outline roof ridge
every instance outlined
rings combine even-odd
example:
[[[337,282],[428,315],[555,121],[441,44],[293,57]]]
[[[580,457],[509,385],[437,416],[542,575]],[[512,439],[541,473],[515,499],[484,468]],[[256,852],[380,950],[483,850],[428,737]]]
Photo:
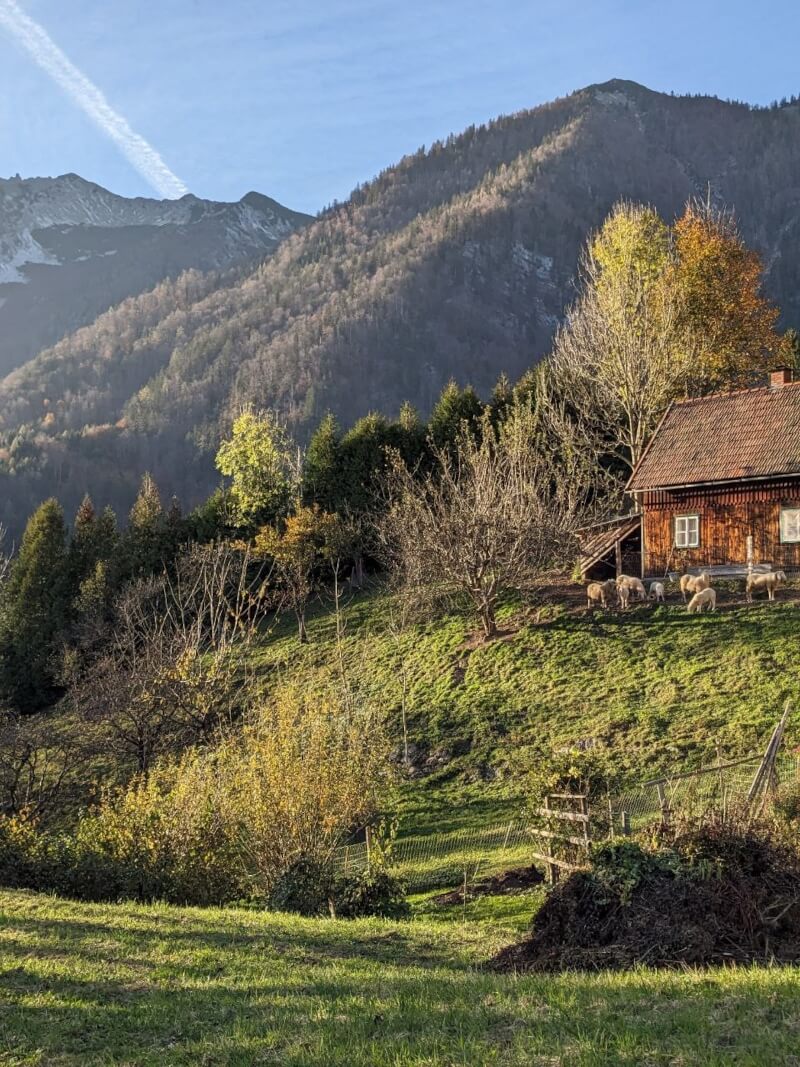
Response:
[[[698,397],[688,397],[681,399],[676,399],[673,403],[680,406],[716,400],[722,400],[745,394],[760,394],[773,395],[781,393],[785,389],[789,389],[800,386],[800,378],[798,380],[782,384],[776,387],[770,385],[754,386],[722,392],[716,392]]]

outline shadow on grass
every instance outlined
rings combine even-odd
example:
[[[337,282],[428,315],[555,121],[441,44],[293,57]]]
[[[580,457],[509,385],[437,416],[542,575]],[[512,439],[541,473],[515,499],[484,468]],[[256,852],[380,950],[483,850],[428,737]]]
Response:
[[[790,1064],[798,1017],[799,971],[667,974],[512,977],[481,972],[453,953],[454,942],[426,946],[427,930],[342,926],[334,937],[332,924],[282,924],[274,917],[262,934],[242,933],[235,922],[191,912],[186,930],[166,915],[124,907],[120,921],[107,921],[108,908],[94,921],[15,916],[3,925],[4,966],[0,1029],[8,1063],[173,1065],[278,1063],[294,1067],[384,1067],[400,1065],[503,1064],[512,1067],[537,1063],[590,1064],[688,1063]]]

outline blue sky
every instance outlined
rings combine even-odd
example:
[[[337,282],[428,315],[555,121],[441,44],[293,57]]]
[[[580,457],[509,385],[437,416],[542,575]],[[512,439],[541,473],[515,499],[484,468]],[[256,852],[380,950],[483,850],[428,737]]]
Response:
[[[393,0],[15,0],[27,15],[37,20],[137,133],[151,143],[174,173],[197,195],[232,200],[255,188],[297,209],[315,211],[419,146],[474,123],[537,104],[594,82],[622,76],[664,91],[712,93],[762,103],[800,92],[800,2],[788,0],[686,2],[678,0]],[[95,125],[0,27],[0,176],[55,174],[73,171],[126,195],[152,195],[148,184]]]

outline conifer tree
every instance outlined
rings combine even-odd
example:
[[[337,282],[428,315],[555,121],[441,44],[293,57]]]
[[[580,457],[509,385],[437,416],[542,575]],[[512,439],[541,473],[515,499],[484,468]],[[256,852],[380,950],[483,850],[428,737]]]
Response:
[[[168,531],[166,518],[157,486],[151,475],[147,472],[143,477],[138,495],[129,515],[129,522],[123,545],[123,577],[127,579],[152,574],[160,569],[167,554]]]
[[[340,431],[335,417],[329,413],[322,420],[312,436],[306,451],[303,474],[303,493],[306,503],[319,505],[324,511],[334,511],[341,505],[342,487],[340,480]]]
[[[429,433],[434,445],[438,448],[454,446],[464,423],[476,428],[483,413],[483,406],[474,389],[470,385],[461,390],[453,379],[444,388],[437,403],[434,408],[429,423]]]
[[[56,647],[66,619],[68,600],[66,533],[63,512],[57,501],[50,499],[41,505],[28,521],[19,552],[3,592],[2,615],[0,619],[0,695],[20,712],[30,712],[43,707],[55,698]]]

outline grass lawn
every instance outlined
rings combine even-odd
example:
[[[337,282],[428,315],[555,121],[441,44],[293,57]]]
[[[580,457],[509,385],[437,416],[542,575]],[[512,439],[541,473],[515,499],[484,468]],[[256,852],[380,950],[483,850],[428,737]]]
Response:
[[[643,1065],[787,1067],[800,1062],[800,969],[787,969],[530,977],[500,976],[481,970],[481,962],[514,934],[533,902],[521,898],[479,915],[451,914],[447,922],[426,917],[407,922],[306,920],[242,910],[196,910],[164,906],[80,905],[44,896],[8,891],[0,893],[0,1063],[7,1065],[227,1065],[278,1064],[284,1067],[429,1067]]]

